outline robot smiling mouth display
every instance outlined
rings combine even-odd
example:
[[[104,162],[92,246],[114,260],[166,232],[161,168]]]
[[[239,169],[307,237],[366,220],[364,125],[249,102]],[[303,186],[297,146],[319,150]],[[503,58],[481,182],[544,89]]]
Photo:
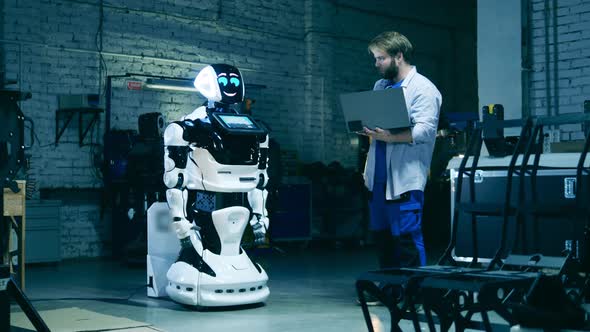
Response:
[[[224,64],[214,64],[205,67],[198,74],[194,82],[195,87],[207,99],[207,103],[181,119],[169,124],[164,133],[164,182],[168,189],[166,193],[167,203],[155,203],[148,211],[148,254],[147,258],[148,296],[159,297],[167,295],[176,302],[187,305],[204,307],[244,305],[265,302],[269,295],[268,276],[261,266],[251,261],[241,246],[241,239],[248,222],[252,227],[256,244],[263,244],[269,224],[266,207],[267,190],[268,131],[248,115],[236,113],[231,106],[243,102],[245,89],[241,74],[236,67]],[[245,195],[250,208],[241,205]],[[194,203],[188,198],[195,196]]]

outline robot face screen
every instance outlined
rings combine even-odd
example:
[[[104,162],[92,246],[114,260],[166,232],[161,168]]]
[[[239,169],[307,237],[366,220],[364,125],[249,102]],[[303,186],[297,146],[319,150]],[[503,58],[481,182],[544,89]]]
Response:
[[[215,64],[211,65],[217,75],[217,81],[221,94],[221,102],[227,104],[241,103],[243,101],[244,91],[244,83],[238,69],[234,66],[223,64]]]

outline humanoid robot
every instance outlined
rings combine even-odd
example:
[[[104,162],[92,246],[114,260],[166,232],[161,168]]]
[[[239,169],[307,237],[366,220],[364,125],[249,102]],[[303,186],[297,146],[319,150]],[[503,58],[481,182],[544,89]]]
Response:
[[[265,189],[267,182],[268,131],[247,115],[234,111],[231,106],[242,102],[245,90],[241,74],[236,67],[224,64],[214,64],[203,68],[198,74],[194,82],[195,87],[207,100],[207,104],[198,108],[183,118],[168,125],[164,133],[164,181],[167,188],[166,197],[172,219],[173,228],[180,242],[180,251],[177,259],[168,270],[166,291],[173,300],[182,304],[200,306],[228,306],[264,302],[270,293],[267,284],[268,276],[261,266],[252,262],[240,246],[243,233],[248,222],[252,227],[256,244],[264,243],[269,221],[265,204],[267,193]],[[189,191],[196,193],[195,203],[189,205]],[[251,209],[241,206],[245,195]]]

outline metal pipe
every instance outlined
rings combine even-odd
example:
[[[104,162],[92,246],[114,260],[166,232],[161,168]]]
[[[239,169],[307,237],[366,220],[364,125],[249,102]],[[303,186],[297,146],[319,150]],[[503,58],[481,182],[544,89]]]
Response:
[[[0,48],[0,89],[4,88],[5,85],[6,67],[5,52],[4,47]],[[5,22],[5,10],[0,11],[0,22]],[[4,24],[0,24],[0,38],[4,38]],[[5,8],[5,2],[4,0],[0,0],[0,8]]]
[[[544,0],[544,19],[545,45],[544,44],[545,51],[545,70],[546,98],[547,112],[547,116],[551,116],[552,114],[551,86],[550,79],[551,79],[550,70],[550,58],[549,35],[549,0]]]
[[[110,130],[110,126],[111,108],[112,78],[111,76],[107,76],[107,80],[105,90],[105,136]]]
[[[558,50],[558,39],[557,4],[557,0],[553,0],[553,10],[552,14],[553,18],[552,24],[553,22],[553,87],[554,101],[553,105],[554,109],[554,115],[559,115],[559,87],[558,64],[559,55]]]
[[[203,63],[205,62],[195,62],[152,56],[148,56],[132,54],[128,54],[113,52],[101,52],[103,56],[107,56],[127,58],[138,59],[142,61],[150,60],[164,62],[187,65],[192,66],[192,68],[199,69],[211,64],[211,62]],[[5,43],[10,44],[21,45],[20,46],[27,45],[62,51],[82,53],[93,54],[98,54],[99,51],[87,49],[79,49],[57,46],[52,46],[47,44],[35,42],[0,39],[0,44]],[[301,74],[284,71],[263,70],[240,66],[240,71],[243,72],[262,73],[266,75],[276,75],[282,77],[304,78],[312,75],[310,74]],[[153,75],[153,77],[163,77],[160,75]],[[114,77],[118,75],[113,75]]]
[[[522,95],[522,108],[521,117],[524,118],[531,116],[530,101],[530,74],[532,70],[531,65],[531,44],[532,46],[530,29],[531,25],[531,5],[529,0],[521,0],[521,39],[522,44],[521,65]]]

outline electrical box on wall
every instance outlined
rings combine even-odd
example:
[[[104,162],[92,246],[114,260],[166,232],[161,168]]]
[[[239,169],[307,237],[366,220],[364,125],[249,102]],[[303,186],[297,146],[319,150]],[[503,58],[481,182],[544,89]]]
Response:
[[[74,94],[70,95],[58,95],[58,103],[59,109],[69,109],[92,108],[99,108],[101,105],[100,95],[96,94]]]

